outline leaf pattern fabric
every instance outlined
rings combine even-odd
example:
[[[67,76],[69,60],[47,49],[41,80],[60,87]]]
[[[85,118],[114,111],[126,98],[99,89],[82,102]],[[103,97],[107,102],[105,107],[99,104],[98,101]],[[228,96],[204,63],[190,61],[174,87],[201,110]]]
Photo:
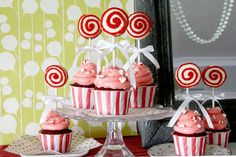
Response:
[[[80,36],[77,31],[77,22],[80,16],[87,13],[95,14],[99,16],[109,7],[113,6],[122,7],[130,15],[133,11],[133,6],[134,0],[44,0],[1,0],[0,3],[0,144],[8,144],[18,137],[25,134],[30,135],[37,135],[40,129],[39,120],[45,105],[41,102],[41,98],[45,95],[51,95],[56,93],[60,96],[69,97],[69,87],[70,81],[67,82],[66,86],[56,90],[47,86],[44,82],[43,78],[45,70],[50,64],[58,64],[64,66],[69,72],[71,66],[76,53],[76,49],[85,45],[89,42]],[[97,123],[80,120],[72,122],[70,127],[86,136],[98,137],[106,135],[106,123]],[[128,135],[137,134],[133,126],[129,127],[129,122],[124,125],[124,133]],[[110,37],[103,33],[97,38],[91,41],[95,43],[101,39],[110,40]],[[118,40],[130,40],[126,33],[118,38]],[[122,64],[126,61],[120,55],[117,62]],[[91,59],[95,62],[98,55],[94,54]],[[79,58],[78,64],[80,64],[85,55]],[[107,58],[111,61],[111,56]],[[72,75],[70,71],[68,76]]]

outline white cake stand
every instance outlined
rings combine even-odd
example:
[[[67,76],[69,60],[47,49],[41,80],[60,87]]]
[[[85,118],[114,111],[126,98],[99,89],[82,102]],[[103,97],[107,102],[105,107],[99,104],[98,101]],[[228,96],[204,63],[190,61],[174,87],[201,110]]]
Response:
[[[127,147],[124,142],[121,130],[121,126],[120,124],[121,122],[130,121],[137,121],[158,120],[163,119],[168,117],[172,117],[174,113],[173,109],[169,107],[163,107],[160,105],[158,105],[154,108],[133,109],[129,109],[129,111],[128,115],[114,116],[105,116],[97,115],[95,109],[90,109],[86,110],[76,109],[71,106],[67,105],[57,109],[56,112],[62,116],[67,117],[78,120],[81,119],[91,121],[108,122],[108,131],[105,143],[101,149],[96,155],[98,157],[102,156],[107,157],[105,156],[113,157],[117,156],[122,157],[127,157],[134,156],[130,150]]]

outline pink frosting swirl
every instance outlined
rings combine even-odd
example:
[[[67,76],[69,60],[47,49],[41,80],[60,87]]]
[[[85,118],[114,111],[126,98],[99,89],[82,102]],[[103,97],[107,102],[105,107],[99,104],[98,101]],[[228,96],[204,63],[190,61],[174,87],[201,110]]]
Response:
[[[136,85],[139,86],[145,86],[153,84],[154,81],[152,72],[150,71],[149,67],[148,67],[142,63],[140,62],[138,63],[134,63],[132,66],[135,76],[136,81]],[[127,71],[127,75],[130,76],[129,71]]]
[[[95,64],[90,62],[86,60],[84,60],[81,65],[80,68],[80,70],[74,75],[72,79],[72,83],[78,83],[80,85],[86,86],[94,84],[94,81],[96,77],[96,66]]]
[[[185,110],[185,111],[181,113],[181,115],[178,120],[174,128],[175,131],[184,134],[188,134],[186,135],[201,133],[205,131],[203,119],[202,121],[200,117],[199,118],[199,113],[196,111],[189,110]]]
[[[226,117],[226,114],[224,113],[223,112],[219,107],[214,107],[216,108],[207,108],[207,111],[209,115],[214,126],[214,129],[210,128],[207,123],[205,117],[203,118],[204,122],[205,129],[212,130],[222,130],[226,128],[228,123],[228,121]]]
[[[45,122],[42,124],[41,128],[44,130],[59,130],[68,129],[69,125],[70,124],[68,119],[64,118],[57,114],[52,111],[50,111],[47,116]]]
[[[125,74],[125,70],[122,68],[115,66],[116,67],[111,66],[109,67],[107,67],[102,70],[101,74],[97,75],[97,77],[94,82],[95,86],[99,88],[103,88],[118,89],[130,89],[131,85],[130,82]]]

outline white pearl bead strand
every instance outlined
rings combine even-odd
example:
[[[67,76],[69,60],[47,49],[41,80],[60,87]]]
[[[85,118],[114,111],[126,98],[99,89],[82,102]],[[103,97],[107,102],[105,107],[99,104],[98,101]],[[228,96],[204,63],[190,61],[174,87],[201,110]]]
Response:
[[[198,36],[192,29],[192,28],[188,22],[185,15],[181,5],[181,2],[178,0],[170,0],[170,2],[171,8],[178,21],[178,22],[184,30],[186,34],[189,38],[190,39],[197,43],[202,44],[208,44],[213,42],[217,40],[221,36],[225,29],[227,25],[229,20],[229,16],[231,15],[232,8],[234,4],[234,0],[225,0],[224,3],[223,10],[220,21],[216,30],[212,37],[208,39],[204,39]]]

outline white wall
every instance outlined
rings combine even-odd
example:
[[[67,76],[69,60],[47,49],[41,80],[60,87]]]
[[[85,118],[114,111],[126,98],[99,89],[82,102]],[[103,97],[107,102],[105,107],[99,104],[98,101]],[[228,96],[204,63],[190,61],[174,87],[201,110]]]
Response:
[[[215,43],[201,45],[194,42],[188,38],[178,22],[175,15],[171,15],[172,28],[173,50],[174,64],[175,68],[186,61],[190,61],[194,62],[200,66],[204,66],[212,64],[220,65],[226,68],[228,75],[228,81],[219,89],[226,91],[231,91],[236,92],[236,83],[233,82],[236,78],[236,15],[236,7],[233,7],[232,14],[230,17],[229,23],[222,36]],[[202,38],[209,39],[215,31],[217,27],[220,20],[223,9],[224,0],[179,0],[182,4],[187,20],[194,31]],[[207,88],[201,85],[197,88]]]

